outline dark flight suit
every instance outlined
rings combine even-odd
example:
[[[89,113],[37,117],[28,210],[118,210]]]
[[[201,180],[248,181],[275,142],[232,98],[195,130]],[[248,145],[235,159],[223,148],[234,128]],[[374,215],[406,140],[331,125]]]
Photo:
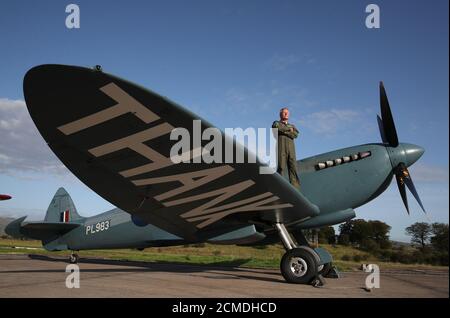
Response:
[[[291,124],[287,123],[286,124],[280,121],[275,121],[272,126],[272,128],[278,128],[278,151],[277,172],[284,176],[288,173],[290,183],[299,190],[300,186],[298,176],[296,168],[296,159],[294,139],[298,137],[299,132],[295,126]],[[293,131],[290,129],[293,128]]]

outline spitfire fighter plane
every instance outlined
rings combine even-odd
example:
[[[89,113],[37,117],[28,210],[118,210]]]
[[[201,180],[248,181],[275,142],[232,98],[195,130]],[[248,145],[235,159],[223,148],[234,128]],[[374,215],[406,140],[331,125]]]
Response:
[[[194,120],[201,120],[201,132],[213,126],[209,123],[177,104],[147,89],[102,71],[101,67],[89,68],[59,65],[40,65],[29,70],[24,79],[24,94],[29,113],[41,134],[51,149],[73,174],[99,195],[118,208],[89,218],[79,216],[69,194],[60,188],[51,202],[44,222],[25,222],[26,216],[9,223],[6,232],[14,236],[25,236],[42,240],[44,247],[51,251],[120,248],[142,248],[202,242],[212,242],[222,244],[257,245],[281,242],[286,250],[280,265],[281,272],[286,281],[292,283],[310,283],[331,268],[332,257],[325,249],[310,247],[301,230],[337,224],[355,218],[355,209],[374,199],[386,190],[395,176],[405,207],[409,211],[405,188],[405,184],[424,209],[407,169],[423,155],[424,149],[416,145],[399,142],[385,89],[380,82],[381,115],[378,119],[382,142],[361,145],[337,150],[296,161],[301,183],[300,191],[294,187],[280,174],[259,174],[260,168],[266,165],[257,159],[255,163],[207,163],[200,161],[174,163],[170,158],[170,151],[175,142],[169,137],[172,130],[180,126],[192,133]],[[201,152],[207,142],[203,143],[185,155],[192,159]],[[71,262],[77,262],[77,254],[71,254]],[[246,157],[250,152],[242,146]],[[225,140],[223,132],[219,137]]]
[[[11,196],[3,194],[0,194],[0,201],[4,200],[8,200],[11,199]]]

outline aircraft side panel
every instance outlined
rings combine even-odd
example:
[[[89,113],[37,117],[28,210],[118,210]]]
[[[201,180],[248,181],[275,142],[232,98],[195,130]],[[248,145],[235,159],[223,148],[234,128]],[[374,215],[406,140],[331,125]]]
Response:
[[[87,219],[84,225],[62,237],[59,241],[64,241],[67,245],[69,249],[77,250],[94,249],[121,248],[140,248],[152,246],[171,245],[183,243],[182,239],[150,224],[143,226],[136,225],[131,219],[131,215],[118,209],[113,212],[106,213]]]
[[[383,192],[389,185],[392,179],[392,169],[388,153],[385,146],[381,144],[369,144],[346,148],[298,161],[298,166],[301,184],[301,192],[320,208],[320,214],[324,214],[346,209],[351,208],[356,208],[373,199]],[[370,152],[370,156],[345,163],[343,163],[319,170],[317,164],[364,152]]]

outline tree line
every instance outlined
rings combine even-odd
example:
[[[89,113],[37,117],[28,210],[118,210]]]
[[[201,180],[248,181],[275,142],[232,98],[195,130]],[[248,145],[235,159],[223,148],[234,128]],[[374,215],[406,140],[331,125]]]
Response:
[[[449,242],[449,225],[444,223],[431,223],[418,222],[413,224],[405,229],[405,233],[411,237],[411,245],[398,243],[394,245],[388,236],[392,227],[382,221],[372,220],[354,219],[341,224],[339,227],[339,234],[336,234],[334,228],[330,226],[322,228],[318,230],[318,237],[319,243],[326,244],[337,244],[347,246],[351,246],[370,253],[385,261],[408,263],[421,263],[448,266]]]

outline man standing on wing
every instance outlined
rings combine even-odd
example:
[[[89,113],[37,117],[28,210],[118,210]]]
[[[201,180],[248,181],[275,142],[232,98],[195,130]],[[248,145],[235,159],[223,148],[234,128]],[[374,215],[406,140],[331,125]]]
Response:
[[[288,123],[289,116],[289,112],[288,108],[282,108],[280,111],[280,120],[273,123],[272,128],[278,129],[278,144],[277,142],[278,149],[277,172],[284,176],[288,174],[290,183],[299,190],[300,187],[299,180],[296,168],[297,167],[296,160],[295,148],[294,139],[298,137],[299,133],[296,127],[292,124]]]

